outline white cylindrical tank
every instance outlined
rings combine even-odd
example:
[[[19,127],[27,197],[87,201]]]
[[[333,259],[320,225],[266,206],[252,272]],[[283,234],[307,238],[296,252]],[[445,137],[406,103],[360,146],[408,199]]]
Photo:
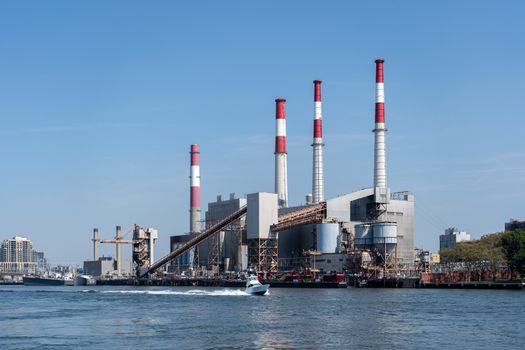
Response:
[[[373,238],[373,244],[378,248],[382,250],[386,248],[387,252],[389,252],[393,250],[397,244],[397,224],[393,222],[381,222],[372,224]]]
[[[370,224],[356,224],[354,230],[355,234],[354,243],[354,247],[359,249],[371,247],[373,243],[373,238],[372,229]]]
[[[224,271],[231,271],[231,267],[230,265],[231,259],[227,257],[225,258],[224,259]]]
[[[324,253],[336,253],[338,248],[339,224],[335,223],[325,223],[316,225],[317,239],[317,251]]]

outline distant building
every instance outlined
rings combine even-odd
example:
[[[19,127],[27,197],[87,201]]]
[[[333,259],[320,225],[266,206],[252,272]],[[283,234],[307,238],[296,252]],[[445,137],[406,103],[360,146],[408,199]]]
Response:
[[[43,272],[47,270],[49,270],[49,266],[46,259],[45,260],[44,252],[38,252],[34,250],[33,251],[33,263],[34,261],[36,263],[36,267],[39,272]]]
[[[440,249],[446,248],[450,248],[456,246],[456,244],[461,242],[470,241],[470,234],[467,234],[467,232],[454,227],[445,229],[445,235],[440,235]]]
[[[521,221],[513,219],[512,219],[507,223],[505,223],[505,230],[506,232],[520,229],[525,230],[525,221]]]
[[[99,257],[98,260],[92,261],[84,261],[83,268],[84,274],[89,275],[96,277],[112,277],[118,275],[117,266],[116,260],[112,257]],[[128,261],[124,261],[122,265],[121,272],[122,275],[130,275],[132,271],[132,264]]]
[[[32,243],[29,239],[20,236],[16,236],[11,239],[4,240],[1,245],[0,254],[0,272],[7,273],[35,273],[37,263],[34,261]]]

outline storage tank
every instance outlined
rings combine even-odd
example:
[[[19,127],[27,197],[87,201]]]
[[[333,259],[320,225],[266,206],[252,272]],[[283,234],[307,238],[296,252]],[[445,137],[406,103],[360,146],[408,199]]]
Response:
[[[373,242],[373,238],[371,225],[369,224],[357,224],[354,228],[355,234],[354,243],[354,247],[358,249],[368,248],[372,246]]]
[[[230,267],[231,259],[227,257],[225,258],[224,259],[224,271],[231,271],[231,265]]]
[[[325,223],[316,225],[317,239],[317,251],[324,253],[336,253],[338,249],[339,224],[335,223]]]
[[[372,224],[373,236],[373,243],[377,249],[383,251],[385,248],[387,253],[392,252],[397,244],[397,224],[393,222],[380,222]]]

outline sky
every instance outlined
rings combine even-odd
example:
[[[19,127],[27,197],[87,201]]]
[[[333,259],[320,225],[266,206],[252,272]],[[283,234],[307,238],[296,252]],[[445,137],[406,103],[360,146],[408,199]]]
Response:
[[[44,251],[51,264],[79,264],[92,256],[91,231],[98,226],[103,238],[113,238],[116,224],[126,231],[135,223],[159,229],[158,255],[169,253],[169,236],[189,230],[189,147],[193,142],[201,145],[201,186],[203,204],[234,192],[238,196],[260,191],[273,192],[274,176],[275,97],[287,98],[288,179],[290,204],[301,204],[311,191],[313,96],[313,79],[322,79],[325,156],[325,196],[329,198],[373,185],[373,135],[376,57],[385,58],[385,94],[388,182],[393,191],[412,191],[415,196],[415,244],[436,251],[444,229],[453,225],[469,232],[473,238],[502,230],[508,218],[524,219],[525,184],[524,91],[525,28],[522,22],[525,5],[522,1],[329,1],[270,1],[258,2],[232,1],[88,1],[1,1],[0,14],[0,240],[20,235],[30,238],[36,250]],[[101,247],[101,254],[114,255],[114,246]]]

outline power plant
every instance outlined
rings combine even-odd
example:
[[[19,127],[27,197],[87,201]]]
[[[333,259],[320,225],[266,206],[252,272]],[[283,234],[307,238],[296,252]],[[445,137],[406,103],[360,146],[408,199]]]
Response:
[[[314,80],[312,183],[311,193],[306,194],[306,204],[293,207],[289,204],[286,135],[286,99],[276,98],[275,164],[274,193],[257,192],[249,194],[244,198],[237,198],[233,192],[224,200],[220,194],[216,201],[208,203],[203,220],[201,216],[200,189],[200,147],[196,143],[190,146],[190,220],[189,232],[170,236],[170,254],[154,262],[153,253],[157,232],[153,229],[142,229],[137,224],[133,230],[133,260],[135,275],[138,280],[176,278],[180,276],[217,276],[245,271],[251,267],[268,278],[307,270],[314,274],[343,273],[347,275],[363,275],[382,278],[407,272],[414,263],[413,221],[414,213],[414,197],[409,191],[391,192],[387,184],[384,60],[378,58],[375,62],[375,73],[374,165],[372,186],[332,198],[325,199],[324,150],[322,123],[321,80]],[[117,271],[122,270],[120,244],[124,243],[121,232],[117,229]],[[102,241],[97,230],[93,234],[93,261],[98,259],[98,243]]]

